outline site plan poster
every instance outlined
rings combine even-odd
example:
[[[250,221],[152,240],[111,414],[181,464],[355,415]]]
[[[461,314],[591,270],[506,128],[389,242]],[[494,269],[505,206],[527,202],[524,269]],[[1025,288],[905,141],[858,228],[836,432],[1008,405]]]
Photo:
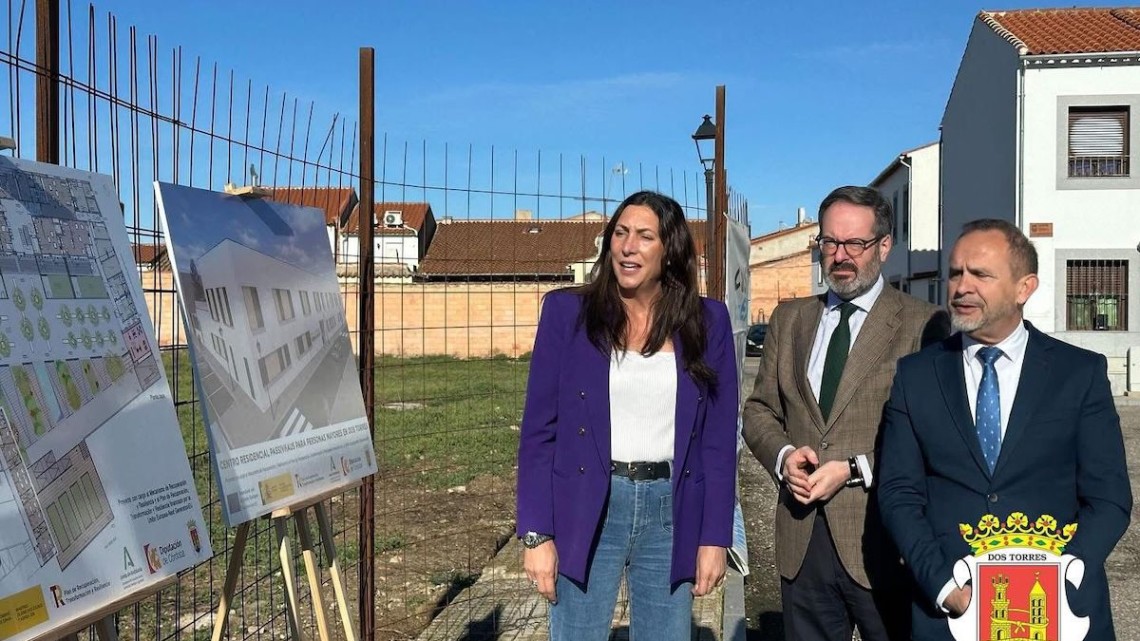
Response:
[[[112,178],[18,159],[0,158],[0,640],[41,637],[211,557],[212,552],[165,373],[147,312]]]
[[[348,484],[377,472],[376,462],[323,215],[320,210],[156,182],[168,250],[171,256],[221,495],[222,510],[232,526]]]

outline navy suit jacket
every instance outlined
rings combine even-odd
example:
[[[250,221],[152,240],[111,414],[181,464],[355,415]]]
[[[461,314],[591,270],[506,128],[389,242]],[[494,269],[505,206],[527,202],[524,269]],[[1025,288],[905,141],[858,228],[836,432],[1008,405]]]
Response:
[[[1129,524],[1132,501],[1119,419],[1110,390],[1105,357],[1049,337],[1027,323],[1029,336],[1016,395],[993,475],[984,462],[966,393],[961,334],[900,360],[888,402],[877,470],[877,488],[882,517],[918,585],[912,628],[916,639],[951,639],[945,618],[933,602],[951,576],[954,562],[972,553],[959,532],[959,524],[976,525],[981,516],[992,513],[1003,521],[1010,512],[1023,512],[1032,520],[1045,513],[1056,518],[1059,525],[1078,523],[1077,531],[1065,551],[1083,560],[1087,571],[1080,591],[1068,590],[1073,613],[1091,616],[1088,640],[1114,638],[1104,562]]]
[[[574,292],[556,291],[545,296],[532,356],[520,436],[517,503],[519,536],[531,531],[553,535],[559,558],[559,573],[584,584],[610,486],[611,437],[609,380],[610,357],[591,344],[579,319],[582,298]],[[717,375],[717,385],[710,390],[696,383],[683,368],[680,341],[673,342],[678,369],[672,483],[673,503],[673,551],[670,580],[674,584],[694,578],[698,545],[729,547],[732,541],[739,394],[734,345],[727,309],[722,303],[702,299],[707,335],[705,361]]]

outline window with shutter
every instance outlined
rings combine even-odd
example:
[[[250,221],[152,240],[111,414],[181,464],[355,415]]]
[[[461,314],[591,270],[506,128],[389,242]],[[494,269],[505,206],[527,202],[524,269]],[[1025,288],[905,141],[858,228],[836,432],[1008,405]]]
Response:
[[[1067,329],[1071,331],[1097,330],[1104,331],[1128,331],[1128,260],[1068,260],[1066,267]]]
[[[1068,136],[1069,177],[1128,177],[1130,173],[1128,130],[1129,128],[1129,107],[1085,108],[1074,107],[1069,109]]]

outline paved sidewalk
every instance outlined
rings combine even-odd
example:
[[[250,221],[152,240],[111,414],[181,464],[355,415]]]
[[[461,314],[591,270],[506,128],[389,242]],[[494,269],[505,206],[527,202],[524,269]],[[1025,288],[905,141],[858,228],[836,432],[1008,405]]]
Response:
[[[477,582],[459,594],[417,639],[425,641],[548,641],[546,601],[533,590],[521,566],[521,545],[513,536],[485,569]],[[723,588],[695,600],[693,641],[721,641],[723,612]],[[628,641],[628,606],[623,585],[614,619],[611,641]]]

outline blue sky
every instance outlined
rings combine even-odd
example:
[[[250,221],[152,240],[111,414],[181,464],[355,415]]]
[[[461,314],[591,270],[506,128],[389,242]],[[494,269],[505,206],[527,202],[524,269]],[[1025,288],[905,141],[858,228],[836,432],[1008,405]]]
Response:
[[[422,161],[415,159],[425,145],[433,176],[442,162],[444,143],[452,155],[466,156],[468,145],[488,165],[492,145],[496,150],[496,189],[511,189],[513,154],[518,151],[520,191],[534,190],[535,155],[541,149],[547,168],[562,154],[575,167],[584,155],[591,182],[608,184],[588,189],[617,197],[640,186],[669,188],[698,207],[696,191],[703,179],[690,136],[703,114],[714,112],[715,84],[727,85],[727,166],[731,185],[749,200],[754,236],[794,220],[797,205],[813,210],[834,185],[867,183],[901,151],[938,139],[938,125],[975,14],[980,9],[1074,5],[1069,2],[1005,0],[999,8],[965,2],[537,2],[536,0],[153,2],[152,0],[107,0],[96,9],[116,13],[121,27],[134,23],[143,34],[158,34],[161,50],[181,44],[186,59],[233,69],[243,87],[245,77],[318,106],[313,135],[320,138],[328,127],[329,113],[356,115],[359,46],[374,46],[377,51],[377,131],[387,134],[390,150],[388,171],[391,182],[419,182]],[[501,201],[490,203],[497,216],[534,204]],[[485,217],[453,202],[446,207],[459,216]],[[402,145],[410,144],[410,169],[403,169]],[[537,188],[545,193],[558,188],[544,177]],[[401,190],[386,199],[418,198]],[[620,176],[611,169],[620,164],[631,172]],[[463,184],[467,177],[450,177],[450,184]]]
[[[309,209],[258,199],[249,200],[215,192],[164,183],[161,188],[170,238],[175,247],[175,260],[180,271],[189,271],[191,261],[195,261],[225,240],[230,240],[314,274],[332,279],[332,259],[327,237],[321,218],[312,216]]]

